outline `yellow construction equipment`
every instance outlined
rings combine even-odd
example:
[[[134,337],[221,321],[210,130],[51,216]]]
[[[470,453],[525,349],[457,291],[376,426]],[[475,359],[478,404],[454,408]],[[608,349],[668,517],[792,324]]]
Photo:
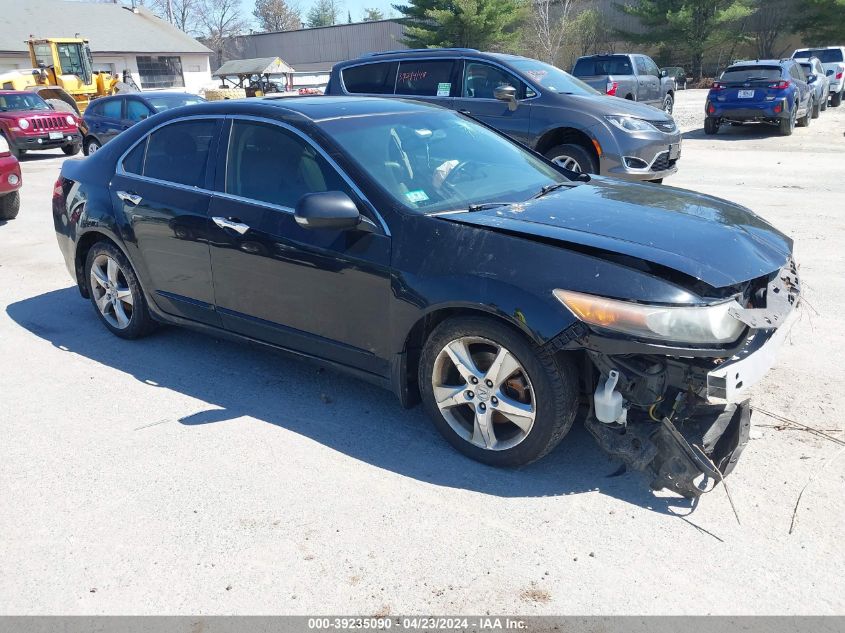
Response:
[[[8,90],[28,90],[37,92],[57,110],[72,111],[81,114],[92,99],[125,90],[129,87],[110,73],[94,72],[88,40],[81,38],[52,38],[38,39],[30,37],[28,44],[32,69],[11,71],[0,74],[0,88]]]

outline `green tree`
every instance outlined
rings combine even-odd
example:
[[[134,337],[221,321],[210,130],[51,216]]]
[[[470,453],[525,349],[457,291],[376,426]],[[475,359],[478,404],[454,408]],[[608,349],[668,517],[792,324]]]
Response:
[[[569,23],[569,36],[576,49],[581,56],[603,52],[610,52],[612,35],[607,25],[607,21],[601,12],[594,7],[590,7],[577,14]]]
[[[406,19],[405,44],[415,48],[464,47],[502,51],[511,51],[517,49],[520,36],[519,27],[525,18],[526,8],[523,0],[410,0],[409,5],[393,5],[395,9]]]
[[[754,42],[758,58],[780,58],[785,52],[783,36],[793,32],[796,26],[796,17],[800,14],[800,10],[803,0],[754,0],[755,13],[748,21],[748,31]]]
[[[796,27],[803,37],[805,43],[811,46],[836,45],[845,40],[845,0],[806,0],[802,5]]]
[[[262,30],[275,32],[293,30],[301,28],[301,18],[299,10],[293,7],[285,0],[256,0],[253,12],[259,26]]]
[[[631,5],[617,4],[619,10],[637,19],[644,28],[644,32],[619,31],[619,35],[630,41],[643,44],[660,45],[688,56],[691,62],[691,76],[701,79],[702,75],[702,63],[705,53],[716,46],[742,38],[742,21],[754,13],[754,0],[639,0]]]
[[[380,9],[376,8],[364,8],[363,21],[378,21],[384,19],[384,13]]]
[[[306,18],[306,25],[310,28],[335,25],[337,22],[340,8],[336,0],[317,0],[308,12]]]

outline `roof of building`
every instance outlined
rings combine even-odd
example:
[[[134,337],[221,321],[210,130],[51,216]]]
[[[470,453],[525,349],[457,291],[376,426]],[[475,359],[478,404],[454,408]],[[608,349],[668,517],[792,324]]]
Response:
[[[37,38],[80,37],[88,39],[93,53],[114,53],[121,52],[144,53],[192,53],[211,54],[210,50],[177,28],[142,8],[134,10],[121,4],[84,2],[61,0],[21,0],[3,3],[3,27],[0,31],[0,52],[28,52],[26,41],[31,35]]]
[[[279,74],[292,72],[295,70],[278,57],[267,57],[265,58],[260,58],[232,60],[225,63],[212,75],[215,77],[223,77],[237,75],[248,75]]]

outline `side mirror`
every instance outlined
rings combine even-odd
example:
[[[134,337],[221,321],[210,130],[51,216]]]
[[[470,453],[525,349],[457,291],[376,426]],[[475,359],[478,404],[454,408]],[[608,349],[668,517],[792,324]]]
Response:
[[[809,74],[806,79],[807,83],[812,83],[816,81],[817,77],[817,75],[813,74]]]
[[[668,75],[667,71],[665,70],[660,70],[660,77],[663,78],[667,77]]]
[[[833,76],[834,74],[834,70],[832,69],[828,69],[826,72],[826,76]]]
[[[507,102],[509,110],[514,111],[517,109],[518,103],[516,97],[516,88],[509,85],[502,85],[495,88],[494,93],[494,97],[498,100]]]
[[[362,218],[354,202],[345,193],[336,191],[305,194],[296,203],[294,214],[297,224],[304,228],[313,229],[322,229],[345,230],[356,228],[362,222]]]

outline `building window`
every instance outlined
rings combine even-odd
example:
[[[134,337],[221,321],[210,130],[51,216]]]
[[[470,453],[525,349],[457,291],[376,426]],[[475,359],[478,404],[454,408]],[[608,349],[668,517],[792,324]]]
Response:
[[[181,58],[177,56],[137,56],[136,60],[141,81],[141,87],[145,89],[156,88],[185,87],[182,69]]]

